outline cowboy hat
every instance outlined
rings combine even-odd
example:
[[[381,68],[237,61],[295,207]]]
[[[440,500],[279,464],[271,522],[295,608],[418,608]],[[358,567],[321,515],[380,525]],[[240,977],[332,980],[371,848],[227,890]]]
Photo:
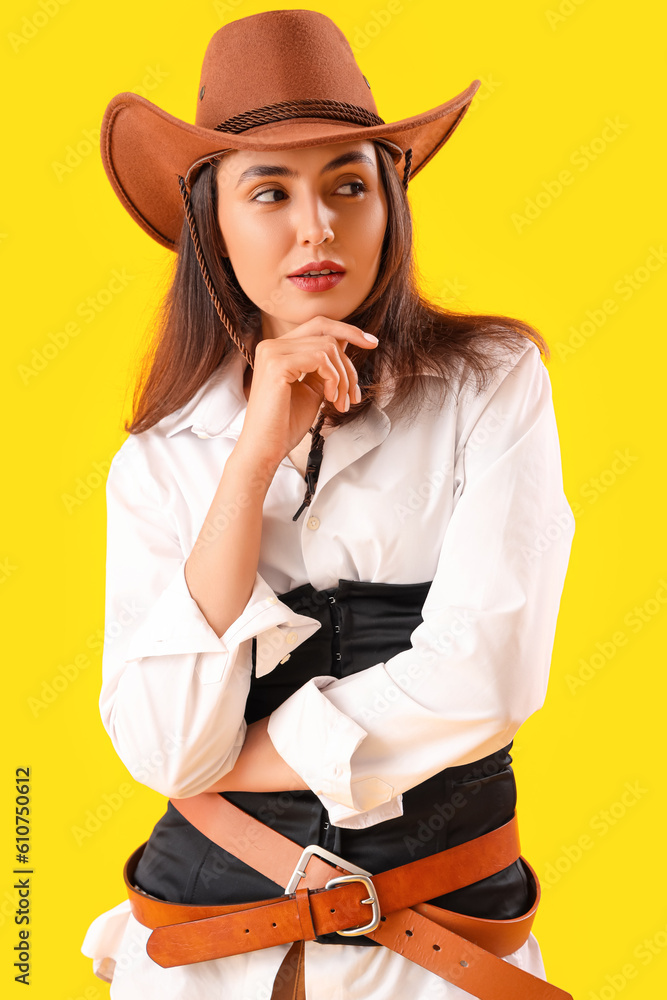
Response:
[[[314,11],[286,9],[250,15],[224,25],[213,35],[206,48],[197,95],[195,125],[172,116],[142,96],[124,91],[110,101],[103,116],[100,141],[103,164],[114,191],[131,216],[156,242],[175,251],[183,225],[185,194],[202,164],[228,150],[280,150],[366,139],[381,142],[390,149],[403,186],[428,163],[450,137],[467,110],[481,82],[475,79],[464,92],[428,111],[387,124],[378,115],[368,79],[361,72],[346,37],[328,16]]]

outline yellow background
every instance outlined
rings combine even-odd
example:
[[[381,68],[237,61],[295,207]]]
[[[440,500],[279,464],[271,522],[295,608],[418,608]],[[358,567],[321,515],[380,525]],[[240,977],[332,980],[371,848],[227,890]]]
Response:
[[[543,899],[534,925],[551,982],[586,1000],[660,996],[667,969],[667,913],[664,872],[664,651],[667,561],[664,543],[664,299],[667,236],[664,209],[664,26],[656,5],[595,0],[457,4],[426,0],[306,5],[332,16],[351,42],[385,121],[396,120],[442,103],[479,77],[483,85],[451,142],[409,186],[424,288],[456,309],[520,316],[541,330],[553,349],[550,370],[560,434],[566,492],[576,514],[577,529],[563,597],[546,704],[521,729],[513,745],[523,852],[542,878]],[[104,482],[109,461],[123,441],[132,369],[172,258],[126,215],[104,175],[96,138],[104,108],[117,91],[138,91],[181,119],[193,120],[201,62],[207,41],[222,23],[281,5],[230,0],[226,3],[31,0],[4,5],[0,35],[4,96],[0,256],[5,283],[2,592],[5,661],[0,856],[0,979],[4,996],[25,995],[13,979],[13,795],[15,767],[30,766],[32,777],[32,998],[105,998],[109,993],[78,948],[92,918],[123,899],[122,865],[165,809],[165,799],[130,779],[101,725],[97,704],[101,676],[105,543]],[[125,285],[105,302],[114,270],[124,275]],[[93,833],[84,828],[98,810],[104,818]],[[101,311],[86,313],[89,296]]]

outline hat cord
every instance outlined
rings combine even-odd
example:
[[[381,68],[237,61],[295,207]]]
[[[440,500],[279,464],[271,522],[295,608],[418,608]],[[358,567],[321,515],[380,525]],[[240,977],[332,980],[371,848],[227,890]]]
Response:
[[[237,134],[260,125],[276,121],[303,118],[335,119],[366,127],[387,124],[384,120],[368,109],[345,102],[326,99],[303,99],[298,101],[288,101],[278,102],[245,112],[227,119],[215,127],[214,130],[232,134]],[[402,183],[404,190],[407,190],[411,170],[412,146],[405,153],[405,163]]]
[[[283,120],[308,117],[315,117],[321,119],[336,119],[367,127],[387,124],[379,116],[365,108],[345,102],[326,99],[303,99],[291,101],[282,101],[247,111],[227,119],[215,127],[215,131],[222,131],[228,133],[239,133],[262,124]]]
[[[220,318],[228,333],[251,367],[254,368],[252,357],[234,329],[223,309],[216,291],[201,244],[195,221],[190,198],[183,177],[178,174],[178,180],[182,198],[184,203],[184,209],[196,255],[206,287]]]
[[[342,102],[326,100],[306,99],[302,101],[286,101],[252,110],[228,119],[216,127],[216,131],[241,132],[267,122],[302,117],[334,118],[365,126],[380,124],[386,124],[378,116],[364,108]],[[200,240],[185,179],[181,175],[177,175],[186,218],[196,255],[205,284],[220,319],[232,340],[254,371],[254,365],[252,356],[237,334],[223,309],[215,288]],[[312,436],[312,445],[308,456],[305,476],[306,488],[303,502],[293,517],[295,522],[304,509],[310,505],[316,489],[322,458],[324,439],[320,432],[325,418],[321,411],[314,425],[309,430]],[[402,186],[407,192],[412,160],[412,147],[405,151],[405,160]]]

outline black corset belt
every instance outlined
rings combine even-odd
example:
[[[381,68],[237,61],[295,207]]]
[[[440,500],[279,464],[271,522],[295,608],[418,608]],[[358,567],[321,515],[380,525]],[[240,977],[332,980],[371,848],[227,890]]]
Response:
[[[403,794],[403,815],[359,830],[334,827],[318,797],[310,790],[263,793],[245,792],[221,793],[232,803],[301,845],[317,844],[374,874],[447,849],[496,828],[512,818],[517,803],[510,744],[476,761],[446,768]],[[431,583],[391,584],[339,580],[336,587],[317,591],[308,583],[278,597],[294,611],[317,619],[322,626],[291,653],[289,659],[261,678],[255,677],[255,641],[253,645],[253,671],[245,715],[248,724],[266,716],[313,676],[343,677],[375,665],[410,647],[410,635],[422,621],[421,611]],[[185,904],[219,905],[260,900],[282,894],[285,890],[211,842],[169,804],[165,815],[156,823],[136,871],[136,886],[159,898]],[[525,912],[534,900],[535,886],[521,860],[490,877],[427,902],[469,915],[497,919],[513,918]],[[320,943],[377,946],[365,936],[349,938],[333,934],[317,939]]]

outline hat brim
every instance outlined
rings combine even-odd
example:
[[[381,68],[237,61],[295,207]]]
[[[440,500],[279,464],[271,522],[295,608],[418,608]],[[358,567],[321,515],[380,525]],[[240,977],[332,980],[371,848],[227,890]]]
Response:
[[[480,80],[474,80],[465,91],[443,104],[421,114],[395,122],[366,127],[314,118],[294,118],[255,127],[240,133],[230,133],[198,127],[169,114],[142,96],[129,92],[117,94],[106,107],[101,126],[100,148],[104,169],[117,196],[133,219],[157,242],[171,250],[177,249],[184,216],[178,176],[185,178],[197,162],[224,150],[276,151],[365,139],[386,140],[396,148],[392,151],[397,171],[401,178],[405,151],[412,148],[411,178],[420,172],[451,136],[463,117],[480,85]],[[195,174],[190,172],[189,184]]]

